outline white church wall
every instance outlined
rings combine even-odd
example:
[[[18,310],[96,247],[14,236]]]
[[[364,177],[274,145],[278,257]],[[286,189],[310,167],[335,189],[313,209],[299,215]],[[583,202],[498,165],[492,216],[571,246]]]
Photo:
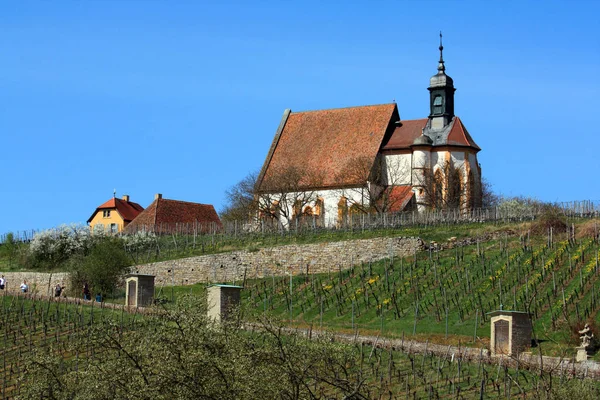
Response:
[[[411,184],[412,154],[408,153],[409,154],[396,154],[384,156],[383,168],[385,168],[384,176],[386,185],[407,185]]]
[[[338,214],[338,205],[342,197],[347,198],[347,207],[350,208],[352,204],[356,203],[361,205],[366,204],[369,200],[369,196],[364,192],[368,189],[360,187],[353,187],[351,188],[322,190],[312,191],[310,199],[302,207],[310,206],[314,210],[320,198],[323,200],[323,221],[326,226],[333,226],[337,224]],[[286,195],[286,199],[282,198],[279,204],[285,210],[280,215],[279,221],[285,227],[290,226],[290,220],[293,214],[293,204],[297,198],[305,198],[298,193],[290,193]],[[267,207],[265,197],[261,197],[261,207]]]

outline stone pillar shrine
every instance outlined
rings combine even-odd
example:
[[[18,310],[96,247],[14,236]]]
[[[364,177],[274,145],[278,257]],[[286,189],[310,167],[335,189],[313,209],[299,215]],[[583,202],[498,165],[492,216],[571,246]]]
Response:
[[[240,304],[242,286],[216,284],[208,287],[207,294],[207,313],[209,317],[217,322],[229,319],[232,315],[232,311],[236,309]]]
[[[492,356],[499,355],[516,355],[531,346],[532,332],[532,325],[529,313],[518,311],[510,311],[502,309],[488,313],[491,318],[490,350]]]
[[[126,305],[132,307],[143,307],[152,305],[154,299],[155,277],[154,275],[137,274],[128,274],[126,277]]]

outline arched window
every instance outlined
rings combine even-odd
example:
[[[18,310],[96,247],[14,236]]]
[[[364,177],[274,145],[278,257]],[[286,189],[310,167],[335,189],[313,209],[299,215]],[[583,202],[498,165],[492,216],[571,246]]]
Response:
[[[317,217],[317,225],[319,226],[323,226],[325,219],[325,212],[324,199],[321,197],[319,197],[316,202],[314,209],[314,213]]]
[[[437,169],[434,174],[432,193],[432,198],[431,204],[432,208],[443,208],[444,200],[444,178],[441,169]]]
[[[348,209],[347,198],[343,196],[339,199],[338,206],[338,226],[342,226],[346,223],[348,215]]]
[[[453,193],[456,200],[453,205],[453,208],[458,208],[464,212],[468,207],[468,185],[464,178],[464,175],[460,169],[456,169],[455,173]]]
[[[292,217],[294,218],[298,217],[302,215],[302,203],[300,200],[296,200],[293,205],[293,210]]]
[[[324,199],[321,197],[319,197],[316,202],[315,204],[314,211],[314,215],[321,216],[324,214]]]

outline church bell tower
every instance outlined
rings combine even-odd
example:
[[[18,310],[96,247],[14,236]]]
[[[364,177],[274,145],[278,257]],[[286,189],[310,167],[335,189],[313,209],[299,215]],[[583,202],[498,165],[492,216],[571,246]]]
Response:
[[[450,124],[454,115],[454,94],[455,90],[452,78],[445,73],[445,68],[443,56],[442,34],[440,31],[440,47],[439,45],[440,57],[438,67],[438,73],[430,78],[430,85],[428,89],[430,93],[430,112],[429,119],[432,121],[430,125],[432,130],[439,130]]]

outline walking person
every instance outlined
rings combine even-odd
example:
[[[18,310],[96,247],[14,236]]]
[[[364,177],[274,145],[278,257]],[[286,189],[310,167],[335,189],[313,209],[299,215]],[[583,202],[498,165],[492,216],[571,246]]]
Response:
[[[21,292],[26,293],[28,292],[29,287],[26,281],[27,280],[23,280],[22,284],[20,286]]]
[[[6,282],[6,280],[3,274],[0,278],[0,290],[4,290],[5,288]]]
[[[91,294],[89,288],[89,286],[87,282],[85,282],[83,286],[83,296],[84,300],[91,300]]]
[[[60,283],[58,283],[55,288],[55,297],[60,297],[63,290],[63,288]]]

